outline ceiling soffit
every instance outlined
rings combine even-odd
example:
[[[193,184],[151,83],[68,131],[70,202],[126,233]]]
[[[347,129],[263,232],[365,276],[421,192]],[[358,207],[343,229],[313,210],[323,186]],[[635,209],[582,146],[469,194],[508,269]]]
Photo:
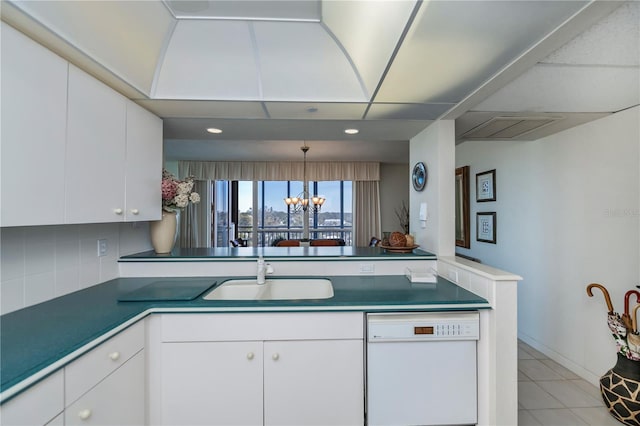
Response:
[[[64,40],[74,48],[82,52],[142,93],[150,94],[158,59],[164,47],[165,40],[174,25],[174,19],[162,2],[140,1],[24,1],[11,2],[17,7]]]

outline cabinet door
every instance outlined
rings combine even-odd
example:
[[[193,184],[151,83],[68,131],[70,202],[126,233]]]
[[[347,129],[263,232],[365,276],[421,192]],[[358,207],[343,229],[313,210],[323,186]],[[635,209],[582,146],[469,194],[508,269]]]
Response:
[[[161,192],[160,188],[162,176],[162,120],[141,107],[128,100],[127,105],[126,138],[126,207],[125,215],[127,221],[138,221],[159,220],[161,216]]]
[[[0,406],[0,423],[4,426],[14,426],[27,425],[31,426],[48,424],[54,420],[59,420],[57,416],[64,410],[64,378],[63,371],[60,370],[21,393]]]
[[[1,65],[1,83],[2,121],[0,141],[1,159],[1,226],[16,226],[62,224],[64,220],[64,171],[66,128],[67,82],[67,62],[2,22],[1,41],[2,58]]]
[[[261,425],[263,417],[263,371],[262,342],[199,342],[195,343],[162,343],[162,379],[161,416],[163,425]]]
[[[68,114],[68,131],[65,167],[66,171],[65,184],[66,223],[86,223],[115,222],[124,220],[125,157],[125,125],[126,107],[125,98],[76,67],[69,64]]]
[[[364,424],[364,389],[363,340],[318,340],[316,341],[281,341],[265,342],[264,347],[265,358],[264,375],[264,409],[265,425],[349,425]]]
[[[65,410],[65,425],[145,425],[145,363],[143,350],[98,384]]]

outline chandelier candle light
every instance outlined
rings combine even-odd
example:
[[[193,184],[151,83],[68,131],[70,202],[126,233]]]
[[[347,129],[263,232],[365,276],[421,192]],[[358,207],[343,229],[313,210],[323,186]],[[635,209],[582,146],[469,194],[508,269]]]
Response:
[[[313,213],[319,212],[325,201],[325,197],[316,195],[309,197],[308,184],[306,177],[306,155],[310,148],[305,144],[301,149],[303,153],[303,192],[294,197],[288,197],[284,199],[287,206],[291,208],[293,212],[297,212],[301,210],[305,212],[309,211]]]

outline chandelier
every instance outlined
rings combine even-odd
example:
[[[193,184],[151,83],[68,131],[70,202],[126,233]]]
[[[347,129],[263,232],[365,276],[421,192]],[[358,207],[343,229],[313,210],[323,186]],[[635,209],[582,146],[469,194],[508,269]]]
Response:
[[[303,191],[295,197],[288,197],[284,199],[285,202],[292,212],[307,211],[311,213],[319,212],[325,201],[324,197],[316,195],[309,197],[308,184],[306,177],[306,155],[310,148],[305,144],[301,149],[303,153]]]

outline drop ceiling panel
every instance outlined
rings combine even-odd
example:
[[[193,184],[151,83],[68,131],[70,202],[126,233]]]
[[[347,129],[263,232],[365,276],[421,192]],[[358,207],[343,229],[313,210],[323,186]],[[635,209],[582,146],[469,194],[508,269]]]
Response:
[[[236,21],[187,20],[179,20],[167,49],[159,74],[154,97],[166,99],[257,100],[261,98],[257,66],[248,22]]]
[[[373,2],[357,1],[328,1],[323,3],[322,14],[323,22],[342,45],[357,69],[369,95],[373,94],[392,55],[415,6],[416,1],[377,1]]]
[[[149,94],[151,90],[154,72],[162,50],[164,41],[175,21],[162,2],[134,1],[16,1],[16,6],[93,59],[144,93]]]
[[[213,1],[201,0],[169,0],[165,2],[177,18],[200,18],[266,20],[295,20],[320,21],[320,0],[289,0],[285,1],[277,0],[244,0],[240,1],[234,0],[217,0]]]
[[[268,118],[260,102],[211,101],[194,101],[172,100],[143,100],[137,99],[137,103],[150,111],[163,118],[171,117],[194,118],[248,118],[252,119],[257,118]]]
[[[338,120],[343,119],[354,120],[358,120],[362,118],[368,105],[367,103],[330,103],[308,102],[295,103],[289,102],[264,102],[270,118],[279,119],[333,119]]]
[[[252,24],[255,31],[264,100],[271,101],[307,101],[330,102],[362,102],[368,99],[353,68],[344,53],[322,25],[318,24],[291,22],[265,22],[257,21]]]
[[[366,117],[368,119],[393,119],[416,120],[434,120],[438,118],[456,104],[394,104],[376,103],[371,105]]]
[[[431,1],[423,3],[412,27],[376,97],[375,102],[400,102],[423,103],[439,102],[454,103],[459,101],[543,37],[583,6],[586,2],[572,1]]]
[[[617,9],[609,15],[575,38],[557,50],[542,61],[546,63],[606,65],[631,66],[640,66],[640,2],[628,2]]]
[[[588,67],[539,64],[522,75],[473,108],[474,111],[523,111],[546,112],[614,112],[640,103],[640,67]]]

